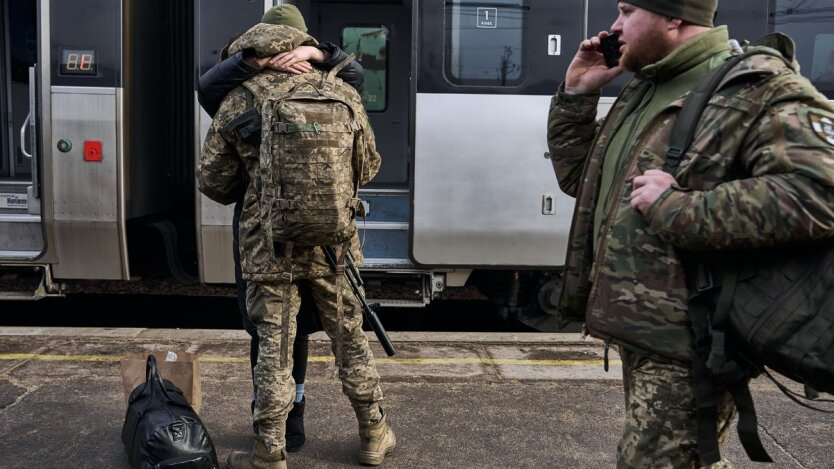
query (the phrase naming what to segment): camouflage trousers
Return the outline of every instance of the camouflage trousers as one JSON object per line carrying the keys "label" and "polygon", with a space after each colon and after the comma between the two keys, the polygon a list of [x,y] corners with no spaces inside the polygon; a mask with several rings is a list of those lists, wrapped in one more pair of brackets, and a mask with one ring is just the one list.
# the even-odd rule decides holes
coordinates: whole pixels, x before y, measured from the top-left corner
{"label": "camouflage trousers", "polygon": [[[697,450],[697,437],[696,410],[693,375],[690,367],[660,360],[640,354],[628,351],[621,347],[620,352],[622,360],[626,407],[626,415],[624,432],[618,447],[617,467],[621,469],[648,468],[732,468],[731,464],[724,460],[709,466],[704,466],[700,463]],[[729,393],[723,391],[719,401],[718,422],[719,442],[723,444],[736,412]]]}
{"label": "camouflage trousers", "polygon": [[309,288],[325,331],[330,338],[343,393],[348,397],[360,422],[377,422],[381,417],[379,402],[383,397],[373,356],[362,328],[362,311],[344,276],[333,276],[286,283],[249,282],[247,290],[247,307],[250,318],[257,328],[260,341],[257,363],[254,368],[255,386],[257,391],[253,419],[255,430],[270,452],[284,448],[286,419],[295,397],[295,383],[292,377],[292,347],[296,333],[296,316],[301,304],[299,288]]}

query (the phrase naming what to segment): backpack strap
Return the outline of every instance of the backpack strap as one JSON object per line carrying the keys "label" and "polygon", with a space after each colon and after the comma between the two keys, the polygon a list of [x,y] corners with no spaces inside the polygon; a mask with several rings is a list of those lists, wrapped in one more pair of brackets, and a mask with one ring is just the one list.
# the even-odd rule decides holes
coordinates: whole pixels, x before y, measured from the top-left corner
{"label": "backpack strap", "polygon": [[322,79],[321,88],[326,89],[332,88],[335,84],[336,76],[342,69],[355,60],[355,54],[349,54],[346,58],[334,66]]}
{"label": "backpack strap", "polygon": [[739,63],[750,56],[763,54],[778,57],[785,60],[778,52],[767,49],[753,49],[731,57],[724,63],[713,70],[699,82],[695,89],[687,95],[672,131],[668,147],[663,171],[674,175],[685,153],[691,144],[698,127],[698,123],[709,101],[727,74]]}
{"label": "backpack strap", "polygon": [[[733,295],[737,271],[731,268],[723,270],[721,289],[717,304],[713,304],[711,296],[717,286],[713,280],[713,271],[702,262],[692,260],[692,256],[682,252],[681,257],[692,285],[688,308],[690,323],[693,330],[695,346],[692,355],[699,456],[703,465],[713,464],[720,460],[717,428],[718,406],[718,385],[722,386],[730,392],[739,413],[738,433],[740,441],[751,460],[759,462],[773,462],[761,443],[758,433],[757,419],[747,380],[748,372],[734,360],[727,357],[725,330]],[[704,110],[727,74],[743,60],[753,55],[764,54],[785,59],[775,50],[757,48],[732,56],[725,62],[701,79],[695,88],[686,98],[671,133],[663,171],[674,175],[691,144]]]}
{"label": "backpack strap", "polygon": [[255,99],[257,87],[248,81],[243,84],[246,91],[244,94],[246,101],[246,111],[234,118],[223,127],[221,131],[229,135],[234,135],[239,139],[248,143],[254,146],[260,146],[262,119],[259,111],[255,105]]}

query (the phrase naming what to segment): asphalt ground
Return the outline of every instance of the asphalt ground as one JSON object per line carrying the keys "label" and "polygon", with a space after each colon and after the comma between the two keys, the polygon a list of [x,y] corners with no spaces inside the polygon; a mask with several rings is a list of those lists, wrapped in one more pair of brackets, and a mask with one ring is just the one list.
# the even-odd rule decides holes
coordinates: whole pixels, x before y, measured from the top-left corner
{"label": "asphalt ground", "polygon": [[[612,468],[623,421],[623,399],[618,357],[612,352],[610,373],[602,370],[602,344],[573,334],[491,333],[391,333],[400,353],[388,359],[374,339],[372,345],[383,380],[384,404],[398,439],[398,446],[381,468]],[[202,416],[222,460],[231,450],[251,448],[252,437],[250,410],[251,383],[248,365],[248,338],[241,330],[87,329],[21,327],[0,327],[0,468],[129,468],[120,437],[125,410],[119,359],[133,353],[174,349],[198,353],[201,362]],[[834,468],[834,418],[804,409],[785,398],[774,385],[758,379],[752,384],[762,438],[775,463],[770,465],[748,462],[734,434],[721,453],[738,468]],[[289,457],[290,468],[356,468],[359,442],[354,416],[339,384],[326,337],[319,334],[313,337],[307,383],[307,445]]]}

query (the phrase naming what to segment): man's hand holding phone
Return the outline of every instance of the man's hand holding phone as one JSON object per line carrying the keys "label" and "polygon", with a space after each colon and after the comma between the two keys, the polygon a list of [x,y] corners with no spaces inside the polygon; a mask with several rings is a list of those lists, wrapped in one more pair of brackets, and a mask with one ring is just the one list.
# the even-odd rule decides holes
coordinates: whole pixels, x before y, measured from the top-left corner
{"label": "man's hand holding phone", "polygon": [[[600,91],[602,87],[612,81],[625,71],[619,63],[619,44],[618,37],[614,34],[603,31],[598,35],[585,40],[581,44],[568,69],[565,81],[565,92],[569,94],[596,93]],[[610,62],[614,66],[608,66]]]}

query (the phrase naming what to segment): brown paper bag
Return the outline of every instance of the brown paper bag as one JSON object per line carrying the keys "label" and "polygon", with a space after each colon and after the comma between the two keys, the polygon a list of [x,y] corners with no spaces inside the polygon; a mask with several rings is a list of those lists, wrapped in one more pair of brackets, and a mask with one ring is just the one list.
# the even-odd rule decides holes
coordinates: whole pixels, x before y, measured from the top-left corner
{"label": "brown paper bag", "polygon": [[[157,367],[162,378],[170,381],[183,391],[183,396],[199,415],[201,406],[201,396],[200,369],[197,355],[177,350],[163,350],[153,352],[157,360]],[[139,385],[145,382],[146,376],[147,357],[151,352],[143,352],[127,356],[120,360],[125,402],[127,403],[131,392]],[[174,353],[177,361],[170,361],[166,358],[173,358]]]}

